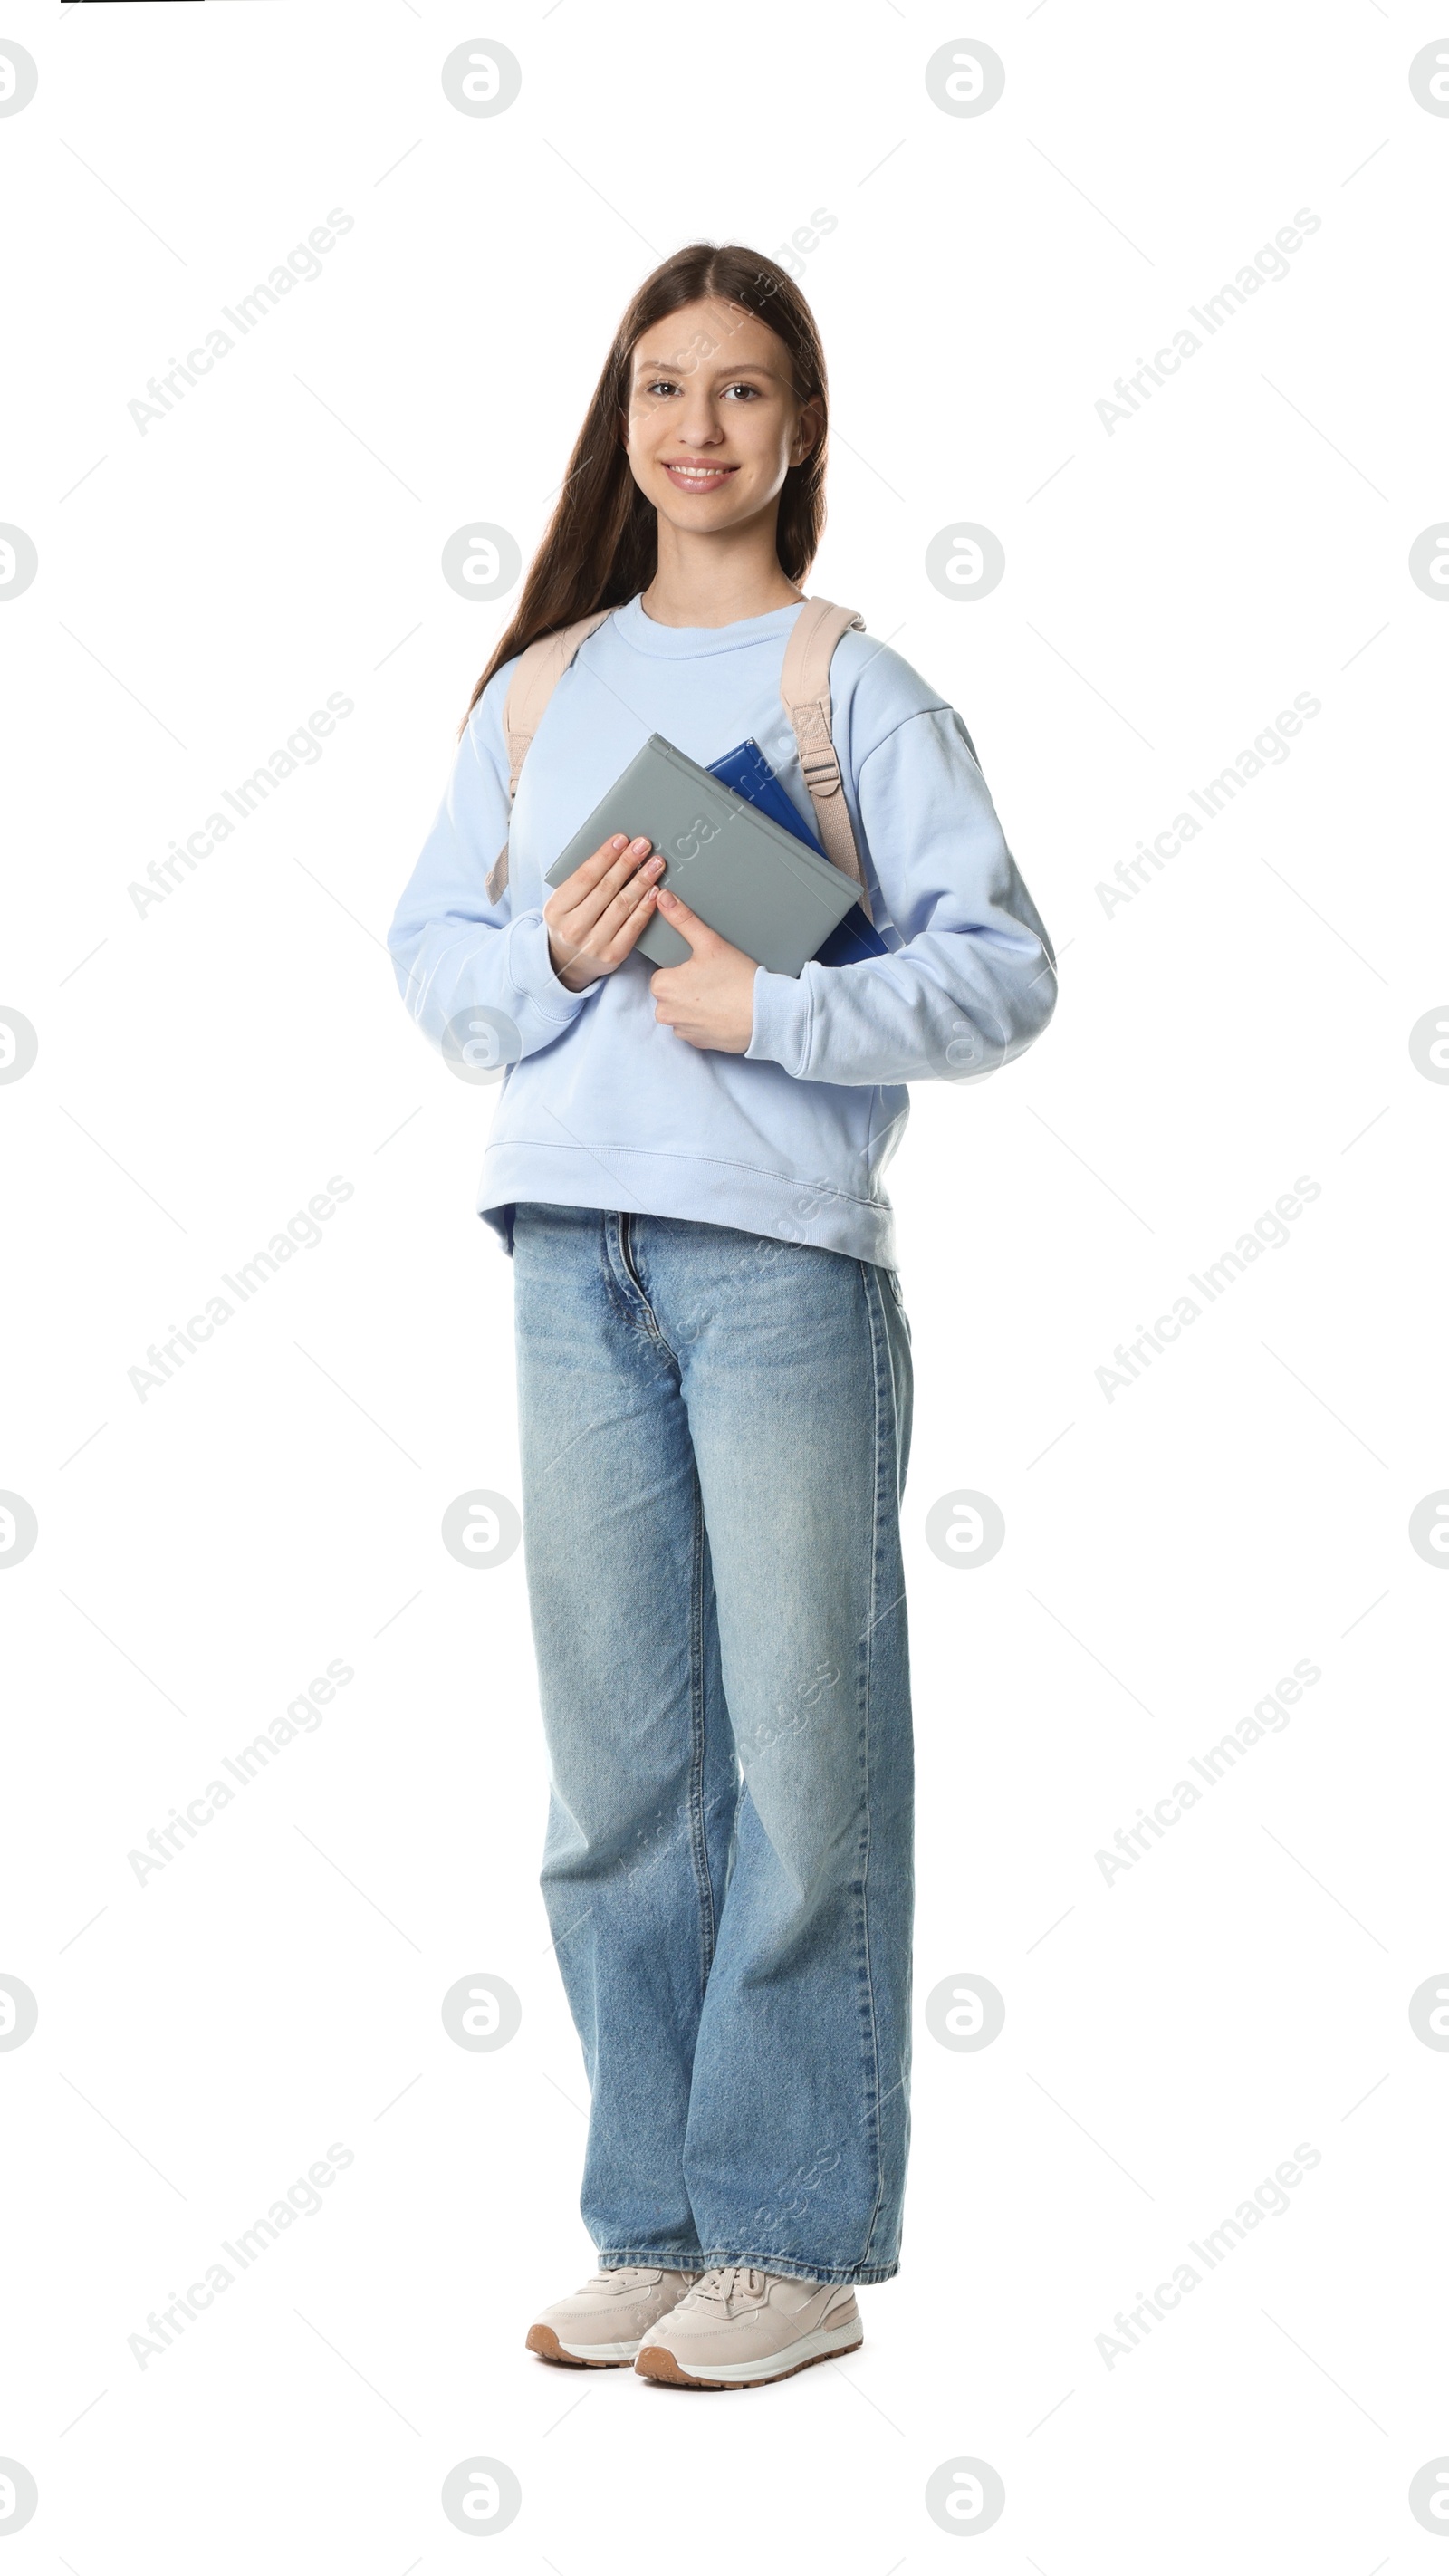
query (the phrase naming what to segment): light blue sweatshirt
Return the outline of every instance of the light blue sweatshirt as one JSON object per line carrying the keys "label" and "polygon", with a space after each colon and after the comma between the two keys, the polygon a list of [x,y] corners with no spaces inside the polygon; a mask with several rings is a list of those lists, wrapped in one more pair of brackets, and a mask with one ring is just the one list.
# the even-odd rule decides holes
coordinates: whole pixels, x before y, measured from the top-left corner
{"label": "light blue sweatshirt", "polygon": [[[1008,849],[962,719],[898,654],[857,629],[845,633],[831,663],[832,729],[876,924],[892,953],[832,970],[809,962],[798,978],[757,970],[751,1043],[743,1055],[696,1048],[655,1017],[650,961],[636,953],[576,994],[558,981],[549,959],[543,873],[654,731],[706,766],[752,735],[809,827],[815,819],[779,687],[784,649],[799,604],[716,628],[677,628],[649,619],[637,594],[591,635],[557,686],[524,764],[511,818],[502,712],[515,661],[499,668],[472,712],[441,807],[398,908],[388,941],[405,1004],[432,1043],[468,1008],[483,1004],[515,1024],[523,1049],[504,1077],[484,1160],[478,1207],[511,1252],[513,1204],[530,1199],[719,1223],[896,1267],[893,1212],[882,1181],[909,1114],[908,1081],[981,1077],[1023,1050],[1049,1020],[1057,988],[1047,936]],[[510,882],[493,905],[484,882],[507,838]]]}

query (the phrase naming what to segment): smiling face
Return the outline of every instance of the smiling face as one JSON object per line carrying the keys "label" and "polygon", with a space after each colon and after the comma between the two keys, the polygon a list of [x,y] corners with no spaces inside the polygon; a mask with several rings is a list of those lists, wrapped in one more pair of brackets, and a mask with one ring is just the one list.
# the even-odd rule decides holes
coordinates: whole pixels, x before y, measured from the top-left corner
{"label": "smiling face", "polygon": [[632,352],[625,441],[634,480],[665,521],[681,532],[734,530],[774,508],[788,471],[810,453],[823,426],[823,408],[816,397],[802,405],[792,390],[790,359],[783,342],[766,324],[735,306],[711,298],[687,305],[644,334]]}

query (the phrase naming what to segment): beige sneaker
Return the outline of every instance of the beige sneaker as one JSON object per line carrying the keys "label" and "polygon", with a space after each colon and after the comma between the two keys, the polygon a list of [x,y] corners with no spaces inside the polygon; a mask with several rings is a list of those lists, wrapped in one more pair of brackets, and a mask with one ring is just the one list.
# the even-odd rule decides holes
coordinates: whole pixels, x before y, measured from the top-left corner
{"label": "beige sneaker", "polygon": [[756,2385],[789,2376],[813,2364],[859,2348],[864,2336],[852,2288],[770,2275],[755,2268],[735,2265],[713,2268],[702,2277],[659,2326],[645,2336],[635,2364],[637,2373],[655,2380],[696,2387],[720,2388]]}
{"label": "beige sneaker", "polygon": [[633,2362],[643,2336],[657,2326],[699,2277],[694,2273],[651,2267],[627,2266],[599,2272],[574,2295],[547,2307],[529,2329],[525,2347],[548,2360],[577,2366],[614,2367]]}

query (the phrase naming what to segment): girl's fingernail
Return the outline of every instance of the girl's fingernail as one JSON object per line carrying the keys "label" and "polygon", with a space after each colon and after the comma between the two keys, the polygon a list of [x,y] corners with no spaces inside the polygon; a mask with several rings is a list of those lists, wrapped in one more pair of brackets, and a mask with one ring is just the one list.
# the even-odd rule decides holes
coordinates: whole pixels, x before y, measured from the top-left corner
{"label": "girl's fingernail", "polygon": [[642,855],[650,848],[650,841],[646,838],[636,838],[631,845],[632,854]]}
{"label": "girl's fingernail", "polygon": [[615,851],[621,850],[626,846],[627,835],[619,834],[612,838],[610,845]]}

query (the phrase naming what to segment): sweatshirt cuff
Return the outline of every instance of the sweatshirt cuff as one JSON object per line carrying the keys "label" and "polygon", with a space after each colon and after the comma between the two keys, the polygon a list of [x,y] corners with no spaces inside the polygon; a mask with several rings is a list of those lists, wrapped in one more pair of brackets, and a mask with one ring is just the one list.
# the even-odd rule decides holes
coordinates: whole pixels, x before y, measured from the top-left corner
{"label": "sweatshirt cuff", "polygon": [[748,1059],[774,1061],[793,1077],[802,1078],[809,1053],[813,1013],[811,994],[803,976],[798,978],[773,973],[760,966],[754,979],[752,1036],[745,1053]]}
{"label": "sweatshirt cuff", "polygon": [[561,984],[552,967],[547,929],[540,911],[519,916],[511,926],[508,956],[508,973],[513,984],[534,1006],[540,1016],[563,1027],[569,1024],[601,980],[596,978],[578,992]]}

